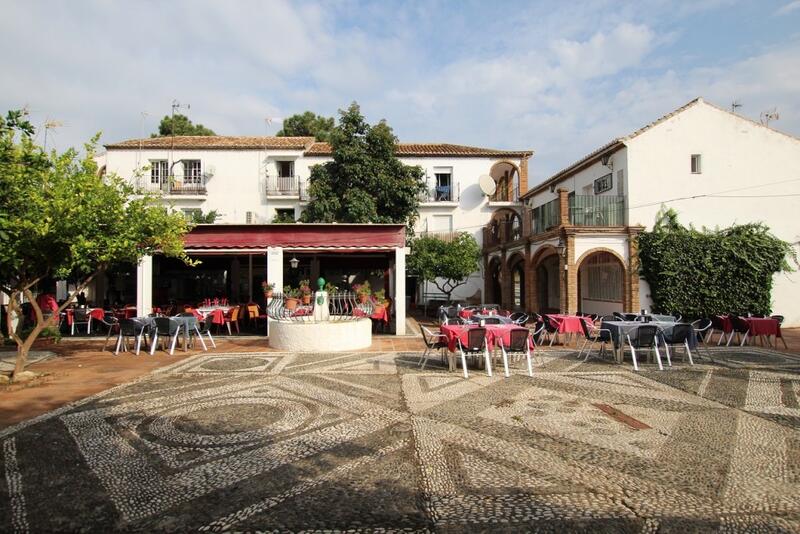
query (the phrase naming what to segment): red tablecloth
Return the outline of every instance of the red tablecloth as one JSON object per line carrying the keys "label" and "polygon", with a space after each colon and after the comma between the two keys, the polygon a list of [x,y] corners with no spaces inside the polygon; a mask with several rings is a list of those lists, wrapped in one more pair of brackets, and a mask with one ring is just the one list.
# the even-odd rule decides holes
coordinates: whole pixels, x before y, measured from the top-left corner
{"label": "red tablecloth", "polygon": [[778,320],[770,318],[756,318],[751,317],[747,318],[742,318],[748,323],[749,329],[749,335],[753,336],[770,335],[774,335],[777,337],[781,337],[780,325]]}
{"label": "red tablecloth", "polygon": [[[211,311],[206,315],[211,317],[211,324],[224,324],[225,320],[225,312],[221,309],[216,309]],[[198,320],[203,321],[205,320],[205,316],[197,310],[193,308],[192,312]]]}
{"label": "red tablecloth", "polygon": [[[105,316],[103,308],[94,308],[90,310],[90,315],[92,319],[96,319],[103,320]],[[66,310],[66,317],[68,325],[72,325],[73,321],[73,314],[74,312],[72,308]]]}
{"label": "red tablecloth", "polygon": [[[505,346],[510,345],[510,335],[512,330],[523,329],[516,324],[503,324],[501,325],[485,325],[486,330],[487,346],[490,351],[494,349],[495,345],[500,338]],[[458,348],[457,339],[461,339],[461,343],[465,345],[468,343],[468,330],[479,327],[476,325],[442,325],[440,329],[447,339],[448,344],[448,348],[451,352],[455,352]],[[534,349],[534,344],[532,338],[529,338],[530,349]]]}
{"label": "red tablecloth", "polygon": [[[389,315],[387,309],[384,307],[377,307],[373,309],[373,313],[369,315],[369,318],[383,321],[388,324],[389,322]],[[368,317],[365,311],[357,307],[353,311],[353,315],[359,317]]]}
{"label": "red tablecloth", "polygon": [[583,328],[581,324],[582,321],[587,323],[587,326],[592,327],[591,319],[584,317],[558,314],[549,315],[549,317],[558,323],[558,333],[576,333],[583,334]]}
{"label": "red tablecloth", "polygon": [[[137,308],[133,307],[126,307],[126,308],[115,310],[114,314],[119,320],[125,319],[129,319],[133,318],[137,316]],[[158,313],[154,309],[154,313]]]}
{"label": "red tablecloth", "polygon": [[463,309],[459,311],[459,316],[464,319],[469,319],[476,313],[475,310],[469,309]]}

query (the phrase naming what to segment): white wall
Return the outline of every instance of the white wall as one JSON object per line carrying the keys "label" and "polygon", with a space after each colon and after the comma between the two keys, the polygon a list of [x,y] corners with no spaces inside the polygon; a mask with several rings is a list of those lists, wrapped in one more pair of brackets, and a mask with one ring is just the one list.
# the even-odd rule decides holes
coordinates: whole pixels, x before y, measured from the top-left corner
{"label": "white wall", "polygon": [[[712,194],[736,195],[743,198],[706,197],[671,201],[667,205],[677,211],[682,224],[709,227],[756,222],[764,222],[778,238],[794,243],[800,241],[800,225],[798,221],[800,206],[800,141],[700,102],[628,142],[628,166],[632,178],[629,185],[629,222],[651,228],[662,202],[682,197]],[[773,290],[773,312],[786,315],[786,325],[800,325],[800,274],[777,274]],[[690,173],[690,154],[702,154],[702,174]],[[757,195],[771,195],[768,199]]]}
{"label": "white wall", "polygon": [[[265,171],[271,176],[277,176],[277,160],[294,160],[294,174],[302,180],[308,180],[312,166],[330,160],[326,157],[304,157],[301,150],[176,150],[171,155],[169,150],[123,150],[110,149],[97,163],[106,165],[108,174],[114,173],[135,183],[136,169],[148,165],[150,160],[165,159],[176,161],[183,159],[201,159],[203,173],[213,169],[213,177],[207,180],[207,195],[171,195],[166,198],[177,209],[199,208],[206,212],[217,209],[220,223],[245,223],[248,211],[253,213],[253,223],[271,223],[277,209],[294,208],[297,218],[306,206],[296,198],[267,198]],[[490,206],[478,185],[479,176],[489,173],[491,168],[500,158],[417,157],[413,158],[400,158],[406,165],[418,165],[425,170],[431,187],[435,186],[434,167],[452,167],[452,173],[454,202],[421,204],[415,229],[418,232],[433,228],[433,216],[452,215],[452,231],[468,231],[482,245],[482,230],[498,207]],[[483,291],[483,274],[477,270],[464,286],[459,287],[453,295],[455,299],[465,299]],[[143,171],[142,180],[149,183],[149,171]],[[173,169],[176,175],[182,172],[180,164]],[[510,160],[519,166],[520,160]],[[431,292],[436,289],[430,284]]]}

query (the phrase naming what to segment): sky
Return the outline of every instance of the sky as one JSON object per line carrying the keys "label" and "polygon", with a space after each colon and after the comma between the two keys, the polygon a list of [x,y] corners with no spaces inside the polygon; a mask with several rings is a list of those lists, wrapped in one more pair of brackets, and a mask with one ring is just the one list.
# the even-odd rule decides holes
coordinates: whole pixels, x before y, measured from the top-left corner
{"label": "sky", "polygon": [[61,124],[46,131],[48,148],[78,147],[99,131],[102,144],[151,134],[177,99],[184,114],[223,135],[273,135],[281,126],[277,119],[310,110],[330,117],[356,100],[371,124],[385,118],[401,142],[445,142],[497,148],[534,150],[531,184],[543,180],[608,141],[631,132],[699,96],[726,109],[737,100],[740,114],[758,121],[762,113],[776,108],[780,118],[769,125],[800,137],[800,0],[591,1],[381,1],[333,0],[328,2],[219,0],[163,1],[0,1],[0,110],[28,108],[42,138],[46,121]]}

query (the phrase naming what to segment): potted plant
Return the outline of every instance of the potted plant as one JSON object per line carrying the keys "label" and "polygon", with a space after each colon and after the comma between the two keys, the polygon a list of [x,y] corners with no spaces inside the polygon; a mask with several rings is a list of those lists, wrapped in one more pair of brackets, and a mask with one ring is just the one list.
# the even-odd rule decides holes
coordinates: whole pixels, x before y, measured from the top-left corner
{"label": "potted plant", "polygon": [[285,285],[283,290],[285,301],[284,305],[287,310],[292,310],[296,309],[299,303],[298,296],[299,298],[299,290],[291,288],[291,285]]}
{"label": "potted plant", "polygon": [[301,280],[299,284],[299,288],[298,290],[302,299],[303,306],[310,304],[311,298],[311,294],[312,292],[309,280]]}
{"label": "potted plant", "polygon": [[329,293],[333,293],[338,291],[338,289],[336,285],[330,282],[326,282],[323,290]]}
{"label": "potted plant", "polygon": [[371,295],[371,287],[368,281],[366,281],[361,284],[353,284],[353,291],[357,294],[358,298],[360,304],[365,304]]}
{"label": "potted plant", "polygon": [[269,283],[266,281],[262,281],[261,286],[262,286],[262,290],[265,298],[266,299],[272,298],[275,284],[273,283]]}

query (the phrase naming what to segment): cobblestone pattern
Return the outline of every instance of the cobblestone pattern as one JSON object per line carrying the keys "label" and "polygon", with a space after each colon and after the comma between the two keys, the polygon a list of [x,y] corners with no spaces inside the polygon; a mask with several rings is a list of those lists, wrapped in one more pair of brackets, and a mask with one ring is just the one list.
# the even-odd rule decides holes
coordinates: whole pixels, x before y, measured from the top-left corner
{"label": "cobblestone pattern", "polygon": [[[2,444],[6,483],[0,490],[0,531],[119,530],[330,532],[598,531],[667,532],[800,531],[800,376],[786,370],[795,363],[766,350],[713,349],[709,358],[692,367],[677,362],[665,372],[645,363],[640,373],[601,361],[581,362],[573,352],[553,350],[538,355],[533,378],[527,376],[523,361],[515,362],[509,379],[475,370],[467,381],[432,359],[423,373],[416,366],[419,353],[367,353],[299,355],[275,353],[203,354],[6,432]],[[625,417],[613,417],[595,405],[606,405]],[[777,372],[762,362],[774,361]],[[634,419],[645,426],[625,424]]]}

